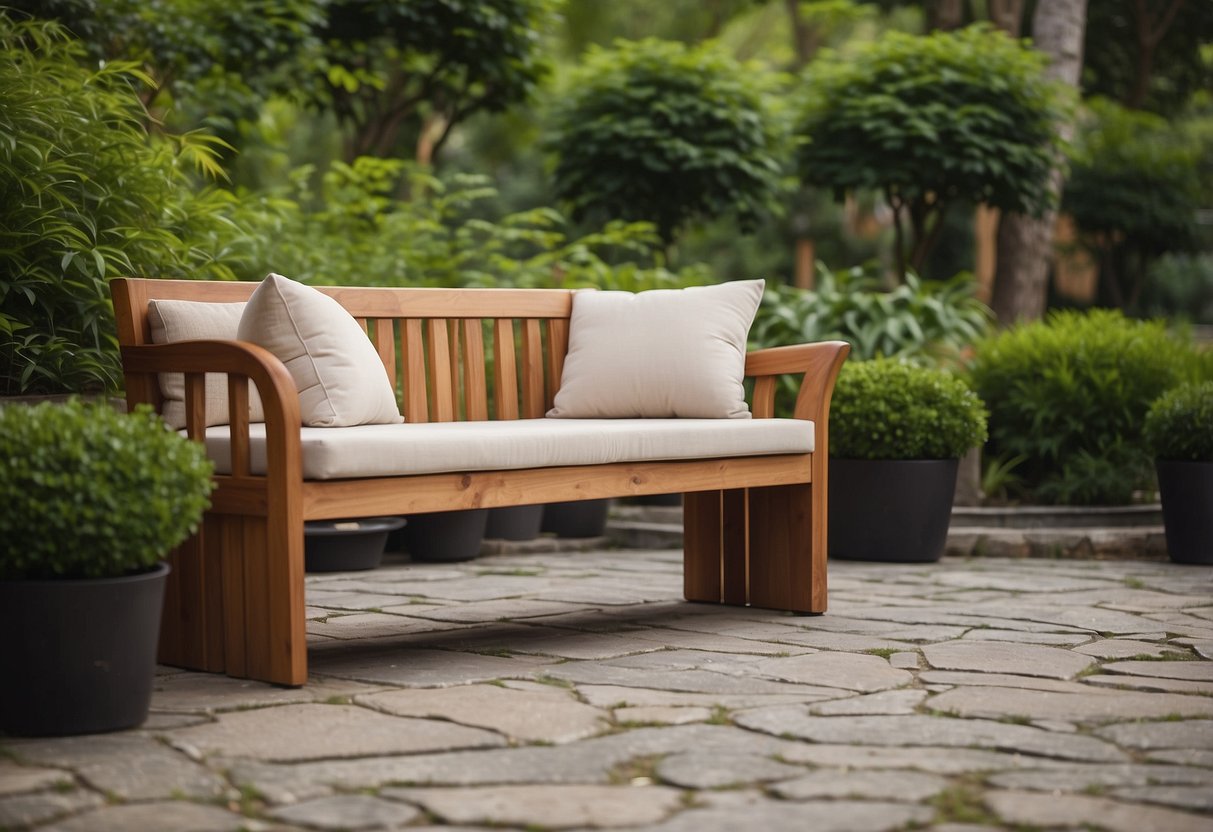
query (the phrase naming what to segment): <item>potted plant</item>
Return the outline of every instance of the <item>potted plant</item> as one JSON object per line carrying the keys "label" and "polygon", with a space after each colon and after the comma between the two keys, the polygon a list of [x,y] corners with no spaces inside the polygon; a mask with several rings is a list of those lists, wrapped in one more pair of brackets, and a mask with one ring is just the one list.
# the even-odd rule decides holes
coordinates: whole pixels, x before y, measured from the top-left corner
{"label": "potted plant", "polygon": [[885,359],[845,364],[835,387],[830,415],[829,512],[829,555],[836,558],[904,562],[928,562],[941,558],[945,547],[960,457],[986,440],[986,410],[964,381],[948,372]]}
{"label": "potted plant", "polygon": [[0,589],[0,679],[0,731],[16,735],[57,735],[102,732],[136,726],[146,718],[150,701],[164,587],[168,569],[161,559],[197,527],[212,487],[212,467],[201,446],[169,430],[149,407],[123,414],[106,403],[71,400],[64,404],[0,406]]}
{"label": "potted plant", "polygon": [[1192,564],[1213,564],[1213,380],[1199,384],[1191,383],[1174,388],[1154,402],[1147,414],[1143,427],[1145,438],[1154,455],[1162,506],[1167,549],[1172,562]]}

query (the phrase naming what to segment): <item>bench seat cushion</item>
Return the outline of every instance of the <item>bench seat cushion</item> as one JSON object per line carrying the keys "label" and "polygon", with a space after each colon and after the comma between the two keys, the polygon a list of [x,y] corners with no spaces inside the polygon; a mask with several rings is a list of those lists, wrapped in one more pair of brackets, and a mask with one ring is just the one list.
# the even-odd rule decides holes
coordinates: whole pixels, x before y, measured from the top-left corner
{"label": "bench seat cushion", "polygon": [[[336,428],[301,428],[304,479],[319,480],[632,462],[806,453],[813,451],[814,433],[811,421],[784,419],[576,419],[546,418],[504,421],[365,425]],[[218,473],[230,473],[230,439],[227,425],[207,428],[206,445]],[[265,425],[253,423],[250,427],[250,463],[254,474],[265,473]]]}

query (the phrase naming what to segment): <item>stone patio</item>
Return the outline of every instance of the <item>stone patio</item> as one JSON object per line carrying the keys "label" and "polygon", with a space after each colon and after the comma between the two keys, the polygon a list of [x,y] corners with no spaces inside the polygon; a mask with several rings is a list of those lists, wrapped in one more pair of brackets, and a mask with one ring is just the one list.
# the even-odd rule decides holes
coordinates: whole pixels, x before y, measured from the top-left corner
{"label": "stone patio", "polygon": [[498,555],[459,565],[413,565],[398,557],[379,570],[308,578],[312,681],[298,690],[162,668],[149,721],[139,731],[52,740],[0,740],[0,828],[76,832],[431,829],[637,829],[676,832],[832,830],[1096,828],[1129,832],[1213,830],[1213,569],[1139,561],[948,559],[933,565],[831,564],[831,612],[820,618],[683,603],[677,551],[599,550]]}

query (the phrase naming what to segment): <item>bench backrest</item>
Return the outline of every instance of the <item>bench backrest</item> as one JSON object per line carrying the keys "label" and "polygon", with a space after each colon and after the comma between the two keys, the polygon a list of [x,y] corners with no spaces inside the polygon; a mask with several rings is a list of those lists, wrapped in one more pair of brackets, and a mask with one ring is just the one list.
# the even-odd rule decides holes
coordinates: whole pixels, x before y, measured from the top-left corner
{"label": "bench backrest", "polygon": [[[409,422],[539,418],[550,408],[559,383],[568,346],[568,327],[572,304],[572,289],[483,289],[328,287],[315,287],[338,301],[365,328],[401,398],[402,413]],[[151,344],[148,303],[153,298],[213,302],[238,302],[248,300],[258,283],[119,278],[111,282],[120,345]],[[146,389],[136,391],[138,400],[159,402],[159,391],[149,378],[140,380]]]}

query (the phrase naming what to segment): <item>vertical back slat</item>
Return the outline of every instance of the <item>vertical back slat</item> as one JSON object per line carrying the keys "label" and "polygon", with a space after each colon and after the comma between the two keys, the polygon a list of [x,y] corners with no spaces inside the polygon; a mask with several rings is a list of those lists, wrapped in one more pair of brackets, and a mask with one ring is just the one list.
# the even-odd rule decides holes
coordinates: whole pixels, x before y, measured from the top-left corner
{"label": "vertical back slat", "polygon": [[231,475],[239,477],[249,476],[249,439],[248,435],[249,393],[247,378],[228,376],[228,396],[230,419],[229,436],[230,434]]}
{"label": "vertical back slat", "polygon": [[402,328],[405,380],[404,390],[405,394],[405,417],[408,422],[421,423],[429,421],[427,404],[425,358],[422,321],[415,319],[409,319],[402,322]]}
{"label": "vertical back slat", "polygon": [[523,321],[522,344],[523,354],[522,369],[522,395],[523,401],[522,412],[524,418],[541,418],[544,414],[544,370],[540,322],[538,319],[527,319]]}
{"label": "vertical back slat", "polygon": [[450,351],[451,358],[450,362],[451,378],[452,419],[456,421],[466,419],[465,410],[462,406],[463,397],[461,393],[462,383],[462,370],[464,362],[460,332],[463,321],[456,319],[450,319],[448,323]]}
{"label": "vertical back slat", "polygon": [[569,320],[560,318],[555,318],[547,320],[548,350],[547,354],[548,376],[548,382],[546,400],[546,408],[550,409],[553,405],[555,394],[559,388],[562,377],[563,366],[568,347],[569,327]]}
{"label": "vertical back slat", "polygon": [[431,386],[430,417],[434,422],[446,422],[455,420],[454,393],[452,386],[452,367],[449,332],[446,319],[428,319],[426,323],[429,349],[428,356],[429,378]]}
{"label": "vertical back slat", "polygon": [[395,380],[396,370],[395,339],[393,321],[389,319],[376,319],[372,338],[375,348],[385,368],[389,379]]}
{"label": "vertical back slat", "polygon": [[518,390],[513,321],[506,319],[498,319],[493,322],[494,376],[494,393],[495,415],[497,419],[517,419],[519,415],[517,395]]}
{"label": "vertical back slat", "polygon": [[183,375],[185,380],[184,399],[184,407],[186,419],[186,431],[189,438],[196,441],[202,441],[205,435],[206,427],[206,411],[205,374],[199,373],[187,373]]}
{"label": "vertical back slat", "polygon": [[465,405],[465,418],[470,421],[480,421],[488,419],[486,376],[482,324],[479,319],[461,321],[461,330],[463,350],[463,374]]}

